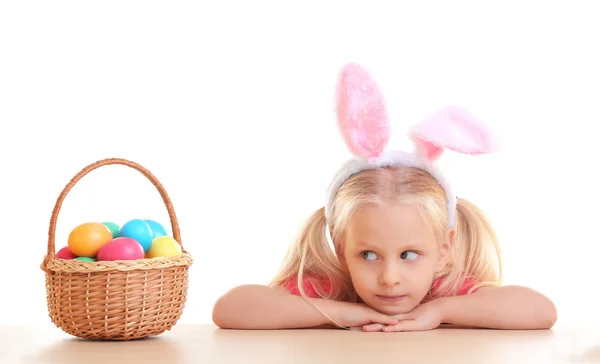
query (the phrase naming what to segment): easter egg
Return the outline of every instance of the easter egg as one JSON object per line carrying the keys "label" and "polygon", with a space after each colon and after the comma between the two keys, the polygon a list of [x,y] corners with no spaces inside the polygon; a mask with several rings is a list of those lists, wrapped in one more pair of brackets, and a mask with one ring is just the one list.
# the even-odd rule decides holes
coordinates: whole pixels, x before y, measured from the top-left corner
{"label": "easter egg", "polygon": [[182,254],[182,250],[180,244],[174,239],[170,237],[166,236],[162,236],[154,239],[151,246],[146,255],[147,258],[165,257],[169,257],[176,256]]}
{"label": "easter egg", "polygon": [[153,238],[153,233],[151,228],[149,224],[143,220],[139,219],[134,219],[125,223],[121,228],[119,233],[119,237],[126,237],[131,238],[137,241],[142,247],[145,253],[147,252],[151,245]]}
{"label": "easter egg", "polygon": [[162,236],[166,236],[167,234],[166,230],[165,229],[161,224],[156,221],[148,219],[144,220],[150,227],[152,231],[153,235],[153,239]]}
{"label": "easter egg", "polygon": [[74,260],[89,262],[95,262],[96,260],[94,258],[86,257],[76,257]]}
{"label": "easter egg", "polygon": [[144,258],[144,251],[141,245],[135,239],[127,237],[117,237],[106,244],[98,251],[97,261],[131,260],[140,259]]}
{"label": "easter egg", "polygon": [[113,238],[114,238],[118,237],[120,228],[119,225],[113,222],[103,222],[101,223],[108,227],[112,234]]}
{"label": "easter egg", "polygon": [[56,257],[59,259],[71,260],[77,257],[77,256],[73,254],[70,250],[68,246],[65,246],[56,253]]}
{"label": "easter egg", "polygon": [[100,223],[92,222],[84,223],[74,228],[69,235],[68,240],[68,247],[73,254],[80,257],[95,257],[101,247],[113,239],[111,231],[107,226]]}

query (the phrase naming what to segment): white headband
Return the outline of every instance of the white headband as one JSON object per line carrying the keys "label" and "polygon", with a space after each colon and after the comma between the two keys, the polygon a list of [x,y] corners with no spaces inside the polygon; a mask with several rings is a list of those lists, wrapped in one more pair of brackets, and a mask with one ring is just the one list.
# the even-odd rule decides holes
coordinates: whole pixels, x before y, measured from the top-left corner
{"label": "white headband", "polygon": [[443,108],[412,127],[408,134],[416,149],[413,153],[401,151],[384,151],[390,136],[390,124],[384,97],[373,79],[364,68],[356,64],[350,63],[343,68],[338,81],[336,105],[338,122],[342,136],[348,148],[356,157],[348,161],[338,170],[327,191],[325,210],[325,217],[329,221],[333,201],[338,190],[347,179],[361,171],[393,166],[409,166],[423,169],[435,178],[445,191],[448,204],[448,224],[452,228],[456,221],[456,211],[457,199],[450,184],[435,164],[445,148],[465,154],[475,155],[495,152],[498,148],[497,143],[492,134],[483,122],[469,114],[466,110],[455,106]]}
{"label": "white headband", "polygon": [[336,194],[340,187],[347,179],[361,171],[393,166],[407,166],[420,168],[426,171],[434,177],[446,192],[449,212],[448,212],[449,226],[454,226],[455,220],[457,199],[453,192],[450,184],[439,170],[432,165],[427,165],[413,154],[401,151],[389,151],[383,153],[376,159],[369,159],[355,158],[348,161],[339,169],[329,187],[327,193],[327,199],[325,207],[325,214],[327,221],[329,219],[333,201]]}

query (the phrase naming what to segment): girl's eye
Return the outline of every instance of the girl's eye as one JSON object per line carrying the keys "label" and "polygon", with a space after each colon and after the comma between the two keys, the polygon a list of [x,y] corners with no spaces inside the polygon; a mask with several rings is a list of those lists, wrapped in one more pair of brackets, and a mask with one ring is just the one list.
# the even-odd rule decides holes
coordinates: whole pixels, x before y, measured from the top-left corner
{"label": "girl's eye", "polygon": [[403,251],[400,256],[403,260],[407,259],[408,260],[414,260],[418,258],[418,253],[417,253],[413,251]]}
{"label": "girl's eye", "polygon": [[370,251],[363,251],[365,252],[361,252],[361,256],[366,260],[374,260],[376,257],[374,252]]}

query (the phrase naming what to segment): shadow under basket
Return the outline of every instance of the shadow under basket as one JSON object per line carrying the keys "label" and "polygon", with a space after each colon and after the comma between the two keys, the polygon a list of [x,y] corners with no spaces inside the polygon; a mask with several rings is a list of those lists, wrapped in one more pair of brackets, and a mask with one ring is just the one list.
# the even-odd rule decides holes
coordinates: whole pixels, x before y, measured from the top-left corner
{"label": "shadow under basket", "polygon": [[66,185],[56,202],[50,222],[48,245],[48,251],[40,267],[46,274],[47,305],[51,321],[66,333],[80,338],[102,340],[127,340],[138,339],[161,334],[175,326],[183,312],[187,297],[188,285],[188,269],[193,263],[191,255],[182,247],[182,254],[178,256],[126,261],[103,261],[89,262],[58,259],[55,255],[55,234],[58,215],[63,201],[69,191],[83,176],[95,169],[105,165],[118,164],[128,166],[139,171],[155,185],[167,208],[172,228],[173,238],[182,245],[178,222],[170,198],[161,184],[148,170],[133,162],[124,159],[108,158],[91,164],[84,168]]}

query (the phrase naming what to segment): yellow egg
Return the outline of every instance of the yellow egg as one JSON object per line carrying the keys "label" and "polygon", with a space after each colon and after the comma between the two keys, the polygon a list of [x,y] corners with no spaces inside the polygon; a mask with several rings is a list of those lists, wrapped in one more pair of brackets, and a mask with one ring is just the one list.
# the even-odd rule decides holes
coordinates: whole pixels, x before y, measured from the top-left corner
{"label": "yellow egg", "polygon": [[146,254],[146,258],[166,257],[170,257],[177,256],[183,253],[180,244],[174,239],[168,236],[161,236],[154,239],[153,240],[150,248]]}

